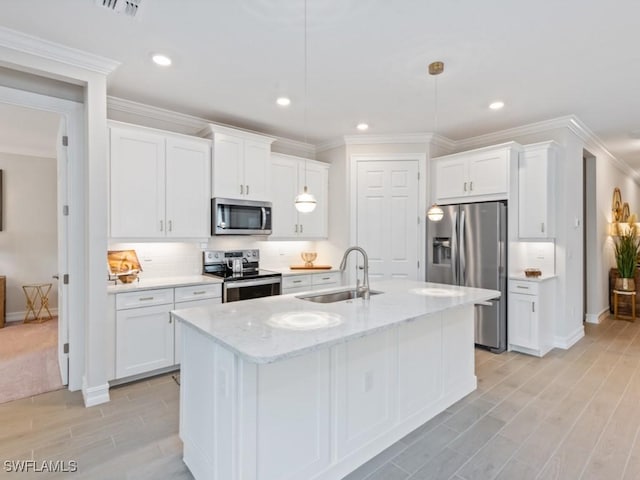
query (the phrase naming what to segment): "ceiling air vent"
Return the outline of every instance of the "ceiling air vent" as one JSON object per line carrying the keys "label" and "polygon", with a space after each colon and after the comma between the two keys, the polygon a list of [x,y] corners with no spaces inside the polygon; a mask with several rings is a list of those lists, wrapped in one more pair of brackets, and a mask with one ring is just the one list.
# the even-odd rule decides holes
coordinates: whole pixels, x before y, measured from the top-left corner
{"label": "ceiling air vent", "polygon": [[116,13],[123,14],[127,16],[134,17],[137,13],[142,0],[96,0],[96,4],[100,6],[110,10]]}

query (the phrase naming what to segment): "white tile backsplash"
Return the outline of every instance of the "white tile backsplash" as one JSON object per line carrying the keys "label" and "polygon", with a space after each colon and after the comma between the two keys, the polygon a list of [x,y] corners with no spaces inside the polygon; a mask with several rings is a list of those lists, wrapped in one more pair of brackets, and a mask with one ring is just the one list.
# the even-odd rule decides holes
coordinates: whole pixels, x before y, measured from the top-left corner
{"label": "white tile backsplash", "polygon": [[140,277],[151,278],[158,278],[176,276],[183,276],[196,275],[202,273],[202,250],[199,243],[174,242],[142,242],[138,243],[114,243],[109,245],[109,250],[135,249],[143,271]]}
{"label": "white tile backsplash", "polygon": [[519,275],[523,274],[525,268],[537,268],[541,270],[544,275],[551,275],[555,274],[555,242],[513,242],[510,247],[509,270],[509,275]]}

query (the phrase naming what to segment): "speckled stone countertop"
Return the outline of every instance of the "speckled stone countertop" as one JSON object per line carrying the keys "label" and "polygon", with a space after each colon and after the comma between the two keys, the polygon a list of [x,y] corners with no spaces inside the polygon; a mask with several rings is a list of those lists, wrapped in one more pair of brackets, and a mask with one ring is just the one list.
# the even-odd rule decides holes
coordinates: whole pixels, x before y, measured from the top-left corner
{"label": "speckled stone countertop", "polygon": [[169,288],[212,283],[217,284],[221,284],[222,280],[211,276],[199,275],[192,276],[182,276],[154,278],[147,278],[141,277],[139,282],[138,280],[128,284],[110,282],[107,286],[107,293],[119,293],[160,288]]}
{"label": "speckled stone countertop", "polygon": [[[374,333],[420,317],[460,306],[489,300],[501,296],[499,291],[403,280],[391,280],[373,283],[370,289],[383,292],[367,300],[359,299],[322,304],[296,298],[296,294],[282,295],[222,304],[210,307],[176,310],[172,313],[176,318],[209,336],[214,341],[254,363],[270,363]],[[316,294],[342,290],[346,287],[341,287],[307,293]]]}

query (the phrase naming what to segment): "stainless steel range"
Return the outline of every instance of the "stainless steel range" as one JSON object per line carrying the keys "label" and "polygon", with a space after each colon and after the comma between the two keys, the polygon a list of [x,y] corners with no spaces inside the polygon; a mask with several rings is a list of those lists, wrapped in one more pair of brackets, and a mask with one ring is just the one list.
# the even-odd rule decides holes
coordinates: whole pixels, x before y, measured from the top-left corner
{"label": "stainless steel range", "polygon": [[223,279],[223,303],[275,295],[279,295],[281,291],[281,273],[265,270],[259,268],[259,250],[236,250],[234,251],[204,251],[203,256],[203,274],[217,277]]}

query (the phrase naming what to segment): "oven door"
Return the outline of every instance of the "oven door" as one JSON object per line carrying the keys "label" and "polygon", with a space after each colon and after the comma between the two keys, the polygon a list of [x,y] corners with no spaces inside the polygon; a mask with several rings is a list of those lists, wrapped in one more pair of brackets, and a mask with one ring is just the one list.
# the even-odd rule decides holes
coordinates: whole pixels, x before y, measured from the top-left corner
{"label": "oven door", "polygon": [[214,198],[212,201],[212,235],[266,235],[271,234],[271,203],[267,202],[249,201],[232,199]]}
{"label": "oven door", "polygon": [[225,281],[223,291],[223,301],[224,303],[276,295],[280,295],[281,291],[281,276],[273,276],[275,277],[259,278],[244,280],[239,280]]}

